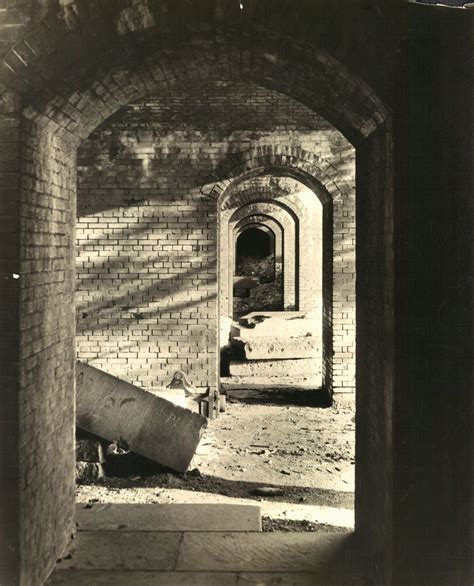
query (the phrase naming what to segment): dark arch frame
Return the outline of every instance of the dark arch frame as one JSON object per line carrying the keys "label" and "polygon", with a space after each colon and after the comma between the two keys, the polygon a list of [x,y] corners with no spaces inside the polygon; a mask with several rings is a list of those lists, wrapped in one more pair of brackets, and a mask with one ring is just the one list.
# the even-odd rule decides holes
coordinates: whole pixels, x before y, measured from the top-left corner
{"label": "dark arch frame", "polygon": [[[35,576],[34,559],[50,559],[52,565],[73,529],[74,492],[72,446],[74,422],[74,335],[72,303],[73,298],[74,152],[78,142],[121,106],[156,90],[164,83],[159,71],[167,70],[170,78],[190,75],[198,55],[220,76],[235,75],[287,94],[322,114],[352,142],[357,150],[357,224],[365,228],[357,234],[357,365],[357,419],[356,532],[370,557],[383,560],[381,567],[390,569],[392,481],[392,440],[391,421],[393,376],[392,255],[392,202],[390,114],[367,85],[325,52],[303,43],[289,47],[279,35],[258,33],[249,45],[252,31],[243,35],[230,27],[227,36],[186,35],[188,50],[155,33],[171,24],[167,19],[154,21],[160,3],[141,2],[149,8],[151,25],[134,27],[125,19],[124,29],[115,28],[115,19],[99,40],[90,34],[98,24],[84,8],[88,3],[75,2],[60,12],[48,15],[48,26],[38,25],[5,56],[0,73],[1,91],[5,97],[20,96],[23,104],[21,146],[23,156],[22,183],[21,258],[11,264],[23,278],[18,310],[27,315],[30,300],[27,294],[36,286],[26,260],[28,252],[48,245],[57,252],[57,266],[67,284],[62,294],[53,294],[42,312],[43,336],[52,345],[43,365],[35,370],[36,401],[44,401],[53,390],[63,398],[63,405],[50,414],[52,424],[71,450],[57,451],[58,467],[64,470],[50,482],[47,461],[35,481],[38,492],[47,490],[55,501],[55,510],[40,510],[38,502],[18,493],[17,508],[21,527],[27,527],[26,519],[36,519],[36,553],[26,541],[26,534],[18,533],[26,575]],[[20,404],[32,398],[32,383],[27,375],[34,339],[23,334],[19,341],[19,373],[16,379]],[[27,417],[12,420],[11,426],[18,426],[21,444],[40,449],[50,441],[47,428],[38,428],[32,438]],[[45,222],[52,229],[37,233],[26,239],[30,219],[40,219],[39,207],[52,209],[63,204],[62,234],[50,216]],[[45,326],[55,310],[63,338],[59,345],[52,334]],[[25,477],[33,455],[24,451],[18,465],[18,478]],[[51,367],[59,372],[55,389],[47,389]],[[41,513],[45,527],[50,520],[57,530],[41,535]],[[379,470],[367,490],[367,470]],[[29,171],[40,161],[41,167],[35,180]],[[56,45],[56,50],[41,50],[41,46]],[[61,74],[54,78],[46,72],[55,70]],[[300,160],[302,168],[312,162]],[[97,42],[106,50],[97,52]],[[250,49],[254,59],[245,59]],[[63,184],[54,183],[60,174]],[[168,42],[169,53],[161,51]],[[297,69],[306,73],[299,79]],[[51,26],[59,33],[51,36]],[[152,59],[159,55],[156,68]],[[288,72],[287,62],[296,73]],[[313,91],[318,82],[321,92]],[[283,155],[291,160],[292,152]],[[81,25],[89,21],[90,29]],[[324,186],[331,191],[330,181]]]}

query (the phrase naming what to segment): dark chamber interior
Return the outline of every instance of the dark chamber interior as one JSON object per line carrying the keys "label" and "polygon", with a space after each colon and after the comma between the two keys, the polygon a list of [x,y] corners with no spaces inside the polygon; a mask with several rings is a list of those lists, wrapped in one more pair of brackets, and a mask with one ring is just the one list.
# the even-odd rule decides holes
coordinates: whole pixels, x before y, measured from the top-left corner
{"label": "dark chamber interior", "polygon": [[272,251],[272,242],[269,234],[258,228],[249,228],[240,234],[237,239],[236,251],[237,259],[237,266],[241,257],[249,257],[257,259],[261,259],[270,255]]}

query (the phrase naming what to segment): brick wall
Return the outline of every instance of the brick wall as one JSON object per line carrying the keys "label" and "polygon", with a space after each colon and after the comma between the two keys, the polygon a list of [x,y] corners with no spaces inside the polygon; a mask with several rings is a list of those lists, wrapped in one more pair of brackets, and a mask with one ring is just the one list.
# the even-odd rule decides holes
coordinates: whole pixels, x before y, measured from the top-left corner
{"label": "brick wall", "polygon": [[20,552],[18,533],[19,496],[18,489],[20,469],[17,456],[19,447],[18,427],[19,423],[19,402],[18,398],[19,386],[19,369],[20,333],[18,328],[20,285],[20,224],[19,220],[20,148],[21,141],[18,100],[11,94],[0,99],[0,248],[2,252],[0,268],[0,325],[1,329],[0,344],[0,386],[2,390],[2,402],[0,420],[0,461],[2,465],[1,497],[0,502],[0,580],[13,584],[17,581]]}
{"label": "brick wall", "polygon": [[78,358],[145,388],[159,387],[167,383],[176,369],[184,369],[196,386],[215,386],[217,358],[217,256],[216,202],[201,192],[229,154],[260,145],[298,145],[338,162],[354,182],[354,151],[343,137],[322,119],[294,100],[252,84],[203,83],[175,90],[171,85],[166,95],[127,106],[99,128],[83,145],[78,154],[77,295],[77,340]]}
{"label": "brick wall", "polygon": [[[39,118],[35,120],[23,120],[23,139],[20,217],[21,224],[20,303],[20,390],[19,395],[20,417],[20,512],[19,516],[22,584],[40,584],[46,570],[50,570],[74,531],[74,462],[71,456],[74,449],[74,393],[74,353],[73,344],[75,333],[74,304],[74,237],[75,185],[76,179],[74,149],[59,134],[51,131],[57,128],[46,120]],[[28,530],[34,522],[37,531]]]}

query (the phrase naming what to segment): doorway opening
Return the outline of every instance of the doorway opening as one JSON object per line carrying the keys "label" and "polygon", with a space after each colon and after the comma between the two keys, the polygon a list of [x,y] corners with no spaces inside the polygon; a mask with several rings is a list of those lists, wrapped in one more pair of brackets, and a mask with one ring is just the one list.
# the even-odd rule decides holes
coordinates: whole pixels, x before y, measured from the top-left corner
{"label": "doorway opening", "polygon": [[[330,124],[290,98],[248,83],[230,83],[225,94],[216,82],[202,82],[201,95],[206,97],[221,136],[218,143],[211,124],[208,137],[188,124],[181,144],[179,120],[191,107],[178,87],[172,88],[174,99],[165,107],[157,94],[122,108],[84,142],[78,152],[77,295],[78,306],[77,339],[78,358],[104,372],[160,396],[167,396],[167,386],[176,371],[183,371],[197,393],[203,393],[215,374],[215,356],[221,341],[236,353],[229,357],[230,379],[217,381],[227,400],[226,412],[210,424],[189,470],[199,470],[194,478],[148,467],[126,454],[127,447],[113,441],[103,445],[106,462],[103,486],[85,480],[79,490],[81,501],[99,497],[125,502],[138,492],[145,503],[157,498],[150,485],[168,495],[167,482],[174,499],[211,498],[223,490],[229,499],[258,497],[258,491],[269,485],[280,491],[295,511],[292,518],[285,521],[282,508],[264,512],[269,528],[310,530],[320,524],[353,528],[355,406],[353,389],[343,389],[334,355],[347,367],[351,362],[341,355],[355,340],[338,348],[339,320],[332,324],[329,316],[341,317],[342,310],[355,312],[354,301],[342,299],[343,290],[332,285],[335,276],[345,273],[350,286],[355,287],[355,251],[347,249],[347,258],[334,258],[333,251],[353,243],[354,187],[340,175],[355,170],[355,150]],[[202,197],[199,182],[203,160],[213,165],[216,150],[225,163],[228,139],[222,131],[233,102],[252,104],[248,96],[257,92],[283,120],[293,108],[300,115],[301,134],[315,152],[300,150],[294,160],[279,152],[272,133],[262,129],[266,109],[248,106],[248,113],[236,125],[243,147],[251,137],[264,143],[247,153],[246,169],[236,173],[220,198]],[[317,157],[328,140],[340,149],[332,177],[338,190],[333,196],[324,186],[324,172],[302,167],[308,158]],[[230,320],[227,339],[216,339],[217,327]],[[351,390],[329,407],[334,390]],[[163,126],[163,118],[168,116],[173,103],[173,124]],[[272,164],[261,168],[261,155],[272,157]],[[185,491],[192,484],[196,498]],[[161,185],[164,167],[167,180]],[[113,468],[122,461],[125,469]]]}
{"label": "doorway opening", "polygon": [[255,224],[248,224],[237,234],[235,246],[235,264],[233,288],[233,315],[234,319],[241,317],[253,311],[283,311],[283,287],[281,238],[276,243],[276,235],[271,229],[263,225]]}
{"label": "doorway opening", "polygon": [[[97,67],[70,67],[79,76],[72,89],[59,74],[33,99],[26,97],[27,112],[22,131],[24,165],[36,178],[22,183],[24,206],[46,226],[24,239],[25,250],[33,252],[22,273],[22,291],[41,292],[41,302],[34,303],[34,320],[55,327],[35,328],[38,338],[23,335],[21,342],[25,357],[32,357],[23,388],[30,392],[31,408],[19,423],[25,444],[34,454],[49,446],[32,482],[20,483],[22,500],[28,503],[24,518],[49,519],[35,525],[33,538],[21,533],[27,575],[38,575],[33,561],[54,559],[68,541],[73,524],[74,327],[70,309],[73,305],[73,216],[77,142],[126,103],[140,101],[150,90],[166,92],[187,87],[192,89],[172,103],[189,105],[198,94],[197,85],[217,75],[216,91],[238,97],[238,105],[274,102],[258,99],[262,91],[290,101],[277,117],[266,114],[261,136],[255,139],[255,128],[223,130],[223,116],[206,156],[190,147],[187,122],[194,121],[202,132],[209,122],[209,103],[194,101],[201,112],[191,114],[179,128],[172,116],[164,116],[160,123],[161,141],[146,123],[134,126],[141,139],[125,133],[107,155],[96,143],[89,162],[101,180],[107,179],[111,159],[117,163],[124,152],[133,152],[131,168],[120,168],[119,178],[130,182],[99,194],[100,181],[82,186],[98,209],[87,216],[91,229],[98,231],[85,246],[84,268],[93,269],[102,261],[104,280],[90,270],[89,283],[106,280],[111,285],[98,293],[95,320],[81,330],[77,346],[92,353],[103,342],[110,342],[109,364],[124,376],[151,386],[161,384],[174,360],[191,365],[198,384],[218,385],[218,334],[229,314],[216,307],[225,301],[229,289],[219,296],[216,259],[221,252],[216,240],[217,199],[235,180],[239,181],[251,170],[258,175],[277,169],[314,177],[334,201],[343,193],[335,179],[337,172],[327,158],[328,151],[343,159],[347,151],[345,141],[333,146],[313,140],[309,132],[319,129],[318,111],[348,138],[349,148],[357,149],[357,257],[358,271],[357,294],[358,423],[357,430],[357,531],[370,551],[376,553],[389,542],[391,493],[392,305],[390,115],[369,88],[326,53],[301,44],[294,49],[275,35],[258,34],[248,45],[231,30],[212,44],[195,38],[196,47],[172,46],[162,60],[162,46],[146,45],[148,60],[135,59],[145,37],[158,38],[152,25],[137,36],[133,30],[119,40],[129,44],[130,52],[96,51]],[[346,362],[334,358],[347,347],[345,334],[331,336],[334,352],[323,359],[323,377],[327,376],[333,389],[354,386],[354,377],[346,373]],[[347,292],[347,300],[324,304],[323,336],[353,317],[344,314],[356,295]],[[290,139],[284,123],[295,106],[299,116],[311,126],[302,140]],[[117,244],[93,242],[100,232],[116,236]],[[48,404],[48,421],[39,426],[31,423]],[[121,264],[129,250],[144,253],[142,258]],[[252,88],[247,100],[234,90],[239,83]],[[331,235],[334,255],[344,262],[345,248],[338,249]],[[25,78],[40,70],[47,76],[49,68],[26,68]],[[61,14],[57,21],[59,29],[71,23]],[[162,256],[157,255],[153,236],[159,236]],[[192,229],[186,238],[180,238],[179,228]],[[51,427],[56,427],[58,441],[51,443]],[[252,140],[238,135],[241,130],[252,132]],[[117,274],[130,291],[120,291]],[[346,229],[335,216],[331,226]],[[21,474],[27,479],[28,464],[22,463]],[[334,282],[345,283],[344,269]],[[347,216],[349,232],[356,217]],[[185,151],[193,164],[183,165]],[[268,119],[274,132],[283,131],[269,137]],[[168,201],[170,190],[181,197]],[[179,162],[179,174],[168,165]],[[294,75],[288,75],[286,64],[291,64]],[[317,432],[317,420],[307,427]],[[166,340],[170,344],[160,346],[155,340]],[[218,142],[224,136],[227,140],[225,148]],[[131,244],[131,234],[142,241]],[[107,324],[113,333],[101,333]],[[107,360],[102,353],[92,359]],[[354,173],[345,182],[353,185]],[[88,29],[77,27],[78,36]],[[37,58],[48,59],[49,51]],[[52,386],[51,372],[57,375]],[[309,437],[301,445],[308,448]]]}

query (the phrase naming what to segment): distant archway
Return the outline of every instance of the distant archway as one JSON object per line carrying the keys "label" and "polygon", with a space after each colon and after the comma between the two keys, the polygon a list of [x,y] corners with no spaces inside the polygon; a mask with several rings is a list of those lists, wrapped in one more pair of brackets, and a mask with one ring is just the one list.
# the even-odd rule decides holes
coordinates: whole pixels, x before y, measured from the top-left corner
{"label": "distant archway", "polygon": [[[235,260],[233,298],[233,315],[234,319],[251,312],[260,311],[283,311],[283,293],[281,263],[277,266],[276,234],[265,225],[253,223],[246,226],[237,233],[235,239]],[[238,280],[243,277],[254,281],[250,289],[238,289]]]}
{"label": "distant archway", "polygon": [[274,236],[269,229],[265,229],[257,224],[247,227],[238,234],[236,241],[236,264],[238,265],[239,261],[239,257],[246,256],[250,256],[256,259],[260,259],[265,258],[274,253]]}

